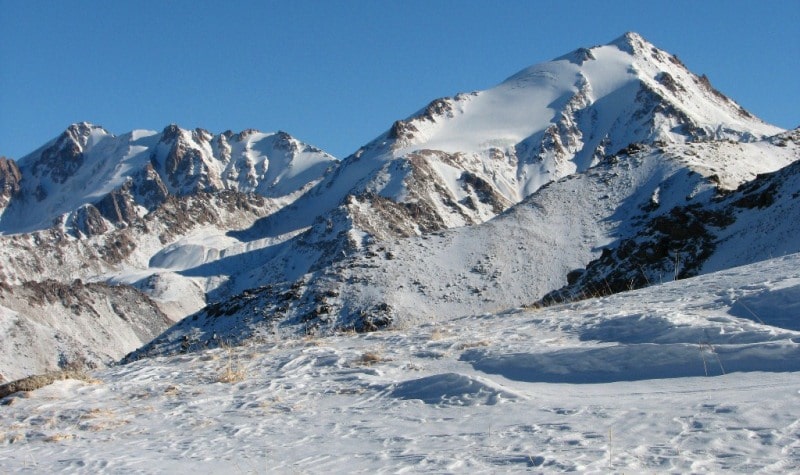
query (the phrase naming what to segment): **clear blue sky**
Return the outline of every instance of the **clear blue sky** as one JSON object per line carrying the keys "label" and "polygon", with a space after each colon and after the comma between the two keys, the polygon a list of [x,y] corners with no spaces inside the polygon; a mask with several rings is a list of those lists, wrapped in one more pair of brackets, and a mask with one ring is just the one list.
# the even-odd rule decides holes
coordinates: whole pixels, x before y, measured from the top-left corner
{"label": "clear blue sky", "polygon": [[557,57],[578,47],[606,43],[627,31],[636,31],[661,48],[678,55],[693,72],[707,74],[716,87],[762,119],[785,128],[800,126],[800,0],[776,1],[606,1],[330,0],[304,1],[104,0],[0,0],[0,154],[15,158],[26,155],[77,121],[90,121],[118,134],[135,129],[160,129],[173,122],[187,128],[200,127],[216,132],[254,128],[264,131],[284,130],[341,158],[387,129],[394,120],[406,117],[438,97],[491,87],[524,67]]}

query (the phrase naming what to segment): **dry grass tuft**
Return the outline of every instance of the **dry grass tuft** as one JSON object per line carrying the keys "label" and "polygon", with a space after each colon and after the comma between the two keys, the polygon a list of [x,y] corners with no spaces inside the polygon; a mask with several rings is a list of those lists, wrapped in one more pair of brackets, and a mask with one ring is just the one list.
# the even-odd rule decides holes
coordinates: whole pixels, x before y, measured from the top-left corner
{"label": "dry grass tuft", "polygon": [[240,382],[246,379],[246,369],[236,357],[235,361],[231,350],[228,350],[228,356],[226,365],[217,377],[216,382],[225,383],[235,383]]}
{"label": "dry grass tuft", "polygon": [[174,385],[171,385],[164,389],[164,394],[170,396],[177,396],[180,392],[178,387]]}
{"label": "dry grass tuft", "polygon": [[342,326],[334,328],[334,333],[336,334],[348,336],[357,336],[358,334],[355,329],[355,327],[340,327]]}
{"label": "dry grass tuft", "polygon": [[438,341],[443,339],[446,337],[444,333],[438,328],[433,328],[435,329],[431,332],[430,339],[432,341]]}
{"label": "dry grass tuft", "polygon": [[362,354],[355,362],[357,364],[370,366],[370,365],[386,361],[388,360],[382,356],[378,353],[373,351],[367,351]]}
{"label": "dry grass tuft", "polygon": [[235,383],[243,381],[246,377],[246,371],[241,368],[234,369],[230,366],[227,366],[226,370],[221,373],[217,378],[217,382],[224,383]]}
{"label": "dry grass tuft", "polygon": [[60,433],[58,433],[44,438],[45,443],[46,442],[59,442],[72,439],[75,438],[75,434]]}
{"label": "dry grass tuft", "polygon": [[79,420],[93,419],[99,417],[111,417],[115,416],[115,412],[109,409],[93,408],[83,413],[79,418]]}
{"label": "dry grass tuft", "polygon": [[487,340],[479,340],[481,341],[467,342],[461,343],[456,346],[456,350],[461,350],[478,347],[485,347],[490,345],[490,342]]}

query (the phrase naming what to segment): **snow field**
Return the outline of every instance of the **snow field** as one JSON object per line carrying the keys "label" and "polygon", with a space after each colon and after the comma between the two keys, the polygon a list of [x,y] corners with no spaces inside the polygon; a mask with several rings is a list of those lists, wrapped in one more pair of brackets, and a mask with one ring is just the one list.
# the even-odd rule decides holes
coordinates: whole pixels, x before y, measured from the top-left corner
{"label": "snow field", "polygon": [[526,309],[440,320],[434,323],[368,334],[337,333],[326,337],[298,338],[255,337],[240,346],[143,360],[93,373],[98,382],[62,381],[28,394],[6,397],[0,410],[0,466],[16,473],[127,473],[208,472],[392,473],[408,471],[489,473],[527,471],[787,473],[800,467],[800,357],[800,331],[740,315],[743,304],[757,312],[760,320],[778,325],[789,320],[779,303],[800,284],[800,254],[732,270],[598,299],[542,309]]}

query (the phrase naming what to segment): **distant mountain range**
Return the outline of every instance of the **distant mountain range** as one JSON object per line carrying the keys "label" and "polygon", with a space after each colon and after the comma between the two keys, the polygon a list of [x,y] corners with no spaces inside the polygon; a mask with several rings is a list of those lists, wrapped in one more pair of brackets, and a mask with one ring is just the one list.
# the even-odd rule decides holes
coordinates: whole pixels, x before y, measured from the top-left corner
{"label": "distant mountain range", "polygon": [[[8,379],[59,366],[105,364],[135,350],[131,358],[240,342],[264,333],[321,333],[343,329],[369,331],[527,305],[542,305],[610,293],[741,265],[800,250],[798,235],[800,133],[768,125],[713,88],[707,77],[694,75],[674,56],[655,47],[633,32],[608,44],[579,50],[521,71],[491,89],[435,100],[341,161],[284,133],[186,131],[172,124],[161,132],[135,131],[117,137],[90,123],[72,124],[63,134],[17,162],[0,158],[0,298],[2,373]],[[34,348],[35,357],[21,357],[21,348]],[[119,341],[118,334],[137,335]]]}

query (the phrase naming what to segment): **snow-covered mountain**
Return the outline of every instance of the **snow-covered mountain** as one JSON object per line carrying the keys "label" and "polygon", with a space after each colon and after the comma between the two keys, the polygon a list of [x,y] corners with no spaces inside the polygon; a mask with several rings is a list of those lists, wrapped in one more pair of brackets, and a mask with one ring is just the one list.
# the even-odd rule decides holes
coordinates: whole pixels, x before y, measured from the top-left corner
{"label": "snow-covered mountain", "polygon": [[[354,195],[358,204],[350,211],[371,235],[410,235],[485,221],[550,182],[576,172],[582,172],[632,143],[666,144],[723,139],[748,142],[779,133],[782,129],[766,124],[714,89],[706,77],[694,75],[674,56],[651,45],[635,33],[629,33],[606,45],[577,50],[557,59],[522,70],[492,89],[435,100],[412,117],[395,122],[391,129],[344,160],[340,167],[290,208],[262,222],[257,232],[275,234],[286,232],[288,226],[309,225],[314,218],[340,204],[347,195]],[[420,224],[419,214],[425,214],[426,221]],[[286,220],[286,213],[300,219]],[[328,206],[320,209],[320,200]]]}
{"label": "snow-covered mountain", "polygon": [[[134,355],[170,353],[186,348],[187,343],[197,347],[214,346],[221,340],[233,343],[261,334],[299,328],[310,333],[335,329],[371,330],[391,326],[417,325],[527,305],[541,305],[622,291],[800,251],[800,242],[790,238],[800,232],[799,220],[790,218],[797,213],[800,183],[796,178],[800,155],[800,134],[796,131],[753,143],[707,142],[656,147],[641,145],[611,156],[585,173],[571,175],[548,185],[494,219],[480,225],[456,228],[411,238],[374,242],[298,279],[252,287],[211,306],[175,326]],[[791,164],[782,169],[753,179],[734,192],[720,189],[716,169],[743,176],[753,171],[737,167],[752,166],[763,151],[773,161]],[[308,242],[285,242],[289,250],[266,265],[283,269],[308,257]],[[255,268],[248,277],[254,282],[267,273]]]}
{"label": "snow-covered mountain", "polygon": [[[370,243],[423,234],[485,222],[552,181],[576,173],[582,173],[632,144],[641,143],[664,147],[704,141],[731,141],[746,144],[782,131],[764,123],[712,88],[706,78],[693,75],[673,56],[657,48],[631,32],[609,44],[575,52],[519,72],[492,89],[436,100],[412,117],[395,123],[389,130],[342,161],[335,171],[289,206],[258,221],[249,231],[230,234],[242,240],[281,236],[315,226],[295,245],[272,251],[268,259],[280,258],[279,263],[263,265],[263,272],[253,271],[235,288],[241,290],[268,282],[294,280]],[[773,160],[768,154],[727,166],[704,167],[702,158],[694,161],[697,168],[717,175],[721,187],[734,188],[757,174],[775,170],[796,158],[785,154]]]}
{"label": "snow-covered mountain", "polygon": [[[631,32],[606,45],[583,49],[523,70],[493,88],[436,100],[341,161],[284,134],[226,133],[216,136],[202,130],[186,131],[170,125],[160,133],[137,131],[118,137],[90,124],[76,124],[60,137],[16,163],[0,160],[1,231],[0,276],[10,286],[48,278],[68,283],[75,279],[131,286],[149,296],[163,313],[180,322],[131,358],[242,341],[259,334],[331,331],[352,328],[361,331],[457,318],[464,315],[619,291],[800,251],[788,236],[797,232],[793,220],[769,225],[774,216],[796,208],[797,184],[789,178],[800,155],[797,133],[763,123],[712,87],[707,78],[689,72],[678,59]],[[749,222],[768,229],[755,247]],[[782,190],[763,199],[763,188]]]}
{"label": "snow-covered mountain", "polygon": [[[324,175],[336,162],[335,158],[282,132],[266,134],[251,130],[214,136],[203,130],[187,131],[171,124],[160,133],[138,130],[116,137],[99,126],[83,123],[70,126],[63,134],[17,162],[0,158],[0,281],[4,328],[36,328],[3,334],[4,348],[9,349],[0,371],[7,377],[16,377],[82,361],[91,364],[105,364],[140,346],[181,318],[205,306],[207,287],[214,287],[214,279],[188,279],[165,269],[170,267],[170,245],[194,235],[205,243],[204,259],[218,257],[222,246],[230,254],[232,239],[223,239],[226,231],[249,227],[253,221],[290,203]],[[59,298],[49,299],[47,289],[55,288]],[[6,295],[29,295],[9,303]],[[11,348],[30,348],[26,356]],[[47,299],[47,310],[34,302]],[[94,302],[98,292],[107,305]],[[140,315],[122,316],[140,308]]]}
{"label": "snow-covered mountain", "polygon": [[[361,331],[396,325],[411,325],[528,304],[550,302],[560,291],[564,299],[614,292],[697,274],[708,259],[725,259],[731,247],[747,248],[748,236],[724,237],[730,225],[754,221],[767,222],[778,209],[793,206],[793,183],[771,207],[739,213],[722,210],[725,195],[758,175],[780,169],[800,159],[797,131],[785,132],[761,122],[710,86],[706,78],[693,75],[675,57],[655,48],[636,34],[628,34],[608,45],[579,50],[556,60],[523,70],[493,89],[436,101],[344,160],[335,171],[291,205],[263,219],[247,232],[231,234],[242,239],[283,235],[309,223],[308,231],[254,256],[246,270],[233,275],[221,293],[212,294],[213,305],[177,325],[133,357],[240,340],[262,333],[297,327],[310,332],[349,327]],[[800,248],[774,233],[764,238],[760,251],[737,261],[738,265]],[[622,273],[624,257],[606,260],[639,234],[657,242],[643,248],[634,268]],[[589,278],[601,256],[617,275]],[[790,220],[780,228],[783,235],[798,231]],[[219,262],[202,266],[202,272],[210,272]],[[233,260],[227,268],[241,267],[242,260]],[[746,199],[727,197],[728,203]]]}
{"label": "snow-covered mountain", "polygon": [[171,124],[161,132],[138,130],[119,136],[114,136],[101,127],[86,123],[71,126],[57,138],[35,152],[24,157],[13,167],[4,162],[0,166],[0,180],[3,185],[4,206],[0,215],[0,233],[15,234],[59,226],[71,234],[89,236],[103,233],[115,227],[124,226],[154,210],[171,196],[180,197],[204,192],[210,193],[228,190],[243,193],[254,193],[267,198],[289,200],[317,181],[335,161],[333,157],[282,132],[267,134],[250,129],[236,134],[228,131],[216,136],[202,129],[188,131]]}

